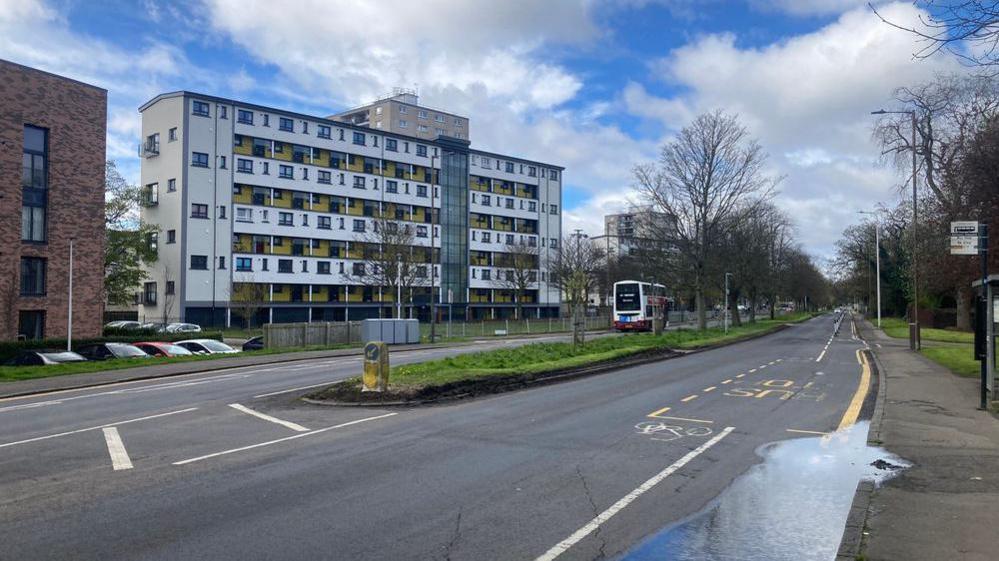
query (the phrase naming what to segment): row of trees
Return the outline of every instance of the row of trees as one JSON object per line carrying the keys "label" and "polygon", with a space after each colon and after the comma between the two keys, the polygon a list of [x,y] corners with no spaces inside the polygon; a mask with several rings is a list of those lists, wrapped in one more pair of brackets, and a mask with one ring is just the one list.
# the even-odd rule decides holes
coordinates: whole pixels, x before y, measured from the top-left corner
{"label": "row of trees", "polygon": [[829,283],[810,257],[796,244],[791,219],[773,203],[781,178],[766,173],[767,154],[734,115],[717,111],[700,115],[663,147],[658,161],[635,167],[634,173],[639,192],[639,217],[646,243],[640,244],[636,255],[623,258],[629,269],[665,285],[677,296],[688,295],[693,301],[700,329],[707,326],[707,298],[713,294],[723,294],[726,275],[729,279],[729,305],[736,325],[742,322],[737,304],[746,301],[752,322],[760,305],[767,304],[772,317],[779,300],[795,300],[805,304],[825,305],[830,297]]}
{"label": "row of trees", "polygon": [[[971,329],[972,283],[980,274],[980,262],[977,257],[949,255],[949,225],[951,221],[974,220],[990,224],[993,240],[997,239],[999,210],[999,80],[992,74],[939,75],[926,83],[897,89],[893,98],[904,111],[915,111],[915,145],[912,140],[912,120],[910,115],[886,115],[876,126],[874,135],[888,162],[894,164],[903,178],[911,174],[913,150],[916,156],[918,187],[916,228],[912,228],[911,185],[902,184],[903,202],[897,208],[880,208],[876,222],[882,229],[881,259],[883,299],[889,313],[905,313],[905,301],[911,301],[913,271],[919,282],[920,307],[955,307],[957,328]],[[847,228],[840,243],[837,259],[845,273],[838,284],[855,295],[860,295],[874,257],[874,223]]]}

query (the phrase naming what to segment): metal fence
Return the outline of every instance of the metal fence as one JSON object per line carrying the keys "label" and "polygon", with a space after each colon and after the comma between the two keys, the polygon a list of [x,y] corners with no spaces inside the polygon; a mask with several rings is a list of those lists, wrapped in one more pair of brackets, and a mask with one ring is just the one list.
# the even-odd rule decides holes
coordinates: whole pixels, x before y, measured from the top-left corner
{"label": "metal fence", "polygon": [[[516,335],[532,335],[550,333],[568,332],[572,330],[572,319],[568,317],[557,318],[492,320],[451,322],[444,321],[438,324],[435,329],[437,340],[444,340],[466,338],[498,337]],[[611,328],[611,319],[607,317],[585,317],[584,321],[586,331],[605,330]],[[429,323],[421,323],[421,336],[426,341],[430,341],[431,327]]]}

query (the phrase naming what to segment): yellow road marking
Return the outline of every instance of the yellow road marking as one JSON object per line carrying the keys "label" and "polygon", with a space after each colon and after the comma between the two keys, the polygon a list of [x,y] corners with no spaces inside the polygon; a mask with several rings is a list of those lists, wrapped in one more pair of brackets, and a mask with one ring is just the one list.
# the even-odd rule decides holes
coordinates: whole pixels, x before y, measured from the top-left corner
{"label": "yellow road marking", "polygon": [[683,421],[704,423],[713,424],[713,421],[700,419],[687,418],[666,416],[658,417],[658,418],[665,419]]}
{"label": "yellow road marking", "polygon": [[867,394],[870,382],[871,374],[870,367],[865,356],[864,357],[859,348],[856,352],[857,358],[862,367],[862,373],[859,385],[851,401],[836,430],[840,430],[854,424],[858,417],[862,406]]}
{"label": "yellow road marking", "polygon": [[647,417],[653,418],[654,417],[658,417],[659,415],[668,411],[672,408],[669,407],[665,407],[663,408],[658,410],[654,412],[647,415]]}
{"label": "yellow road marking", "polygon": [[727,379],[723,381],[722,380],[722,384],[728,384],[732,382],[732,379]]}
{"label": "yellow road marking", "polygon": [[828,435],[828,432],[816,431],[807,430],[793,429],[786,429],[787,432],[800,433],[807,434],[824,435]]}
{"label": "yellow road marking", "polygon": [[712,386],[710,387],[706,388],[702,391],[706,392],[709,392],[714,390],[718,387],[716,386]]}
{"label": "yellow road marking", "polygon": [[692,400],[698,397],[697,394],[695,394],[690,396],[689,396],[682,399],[681,401],[683,402],[687,402]]}

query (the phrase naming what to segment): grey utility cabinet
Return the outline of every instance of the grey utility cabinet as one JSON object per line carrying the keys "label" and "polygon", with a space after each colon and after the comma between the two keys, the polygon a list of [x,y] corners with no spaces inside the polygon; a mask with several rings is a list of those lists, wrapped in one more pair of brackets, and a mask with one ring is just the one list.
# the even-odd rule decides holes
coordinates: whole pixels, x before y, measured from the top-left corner
{"label": "grey utility cabinet", "polygon": [[382,341],[388,344],[412,344],[420,342],[420,331],[418,319],[366,319],[362,321],[361,330],[362,341],[365,343],[373,341]]}

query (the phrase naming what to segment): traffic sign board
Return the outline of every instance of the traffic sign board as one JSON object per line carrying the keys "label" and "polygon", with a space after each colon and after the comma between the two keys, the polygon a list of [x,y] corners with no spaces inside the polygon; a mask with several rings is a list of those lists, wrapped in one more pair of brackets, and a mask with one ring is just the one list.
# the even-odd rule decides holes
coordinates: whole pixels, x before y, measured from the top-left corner
{"label": "traffic sign board", "polygon": [[979,229],[979,223],[975,221],[951,221],[951,234],[956,235],[973,235],[977,236]]}
{"label": "traffic sign board", "polygon": [[950,252],[953,255],[977,255],[979,252],[979,240],[976,232],[976,234],[972,236],[964,235],[951,235]]}

